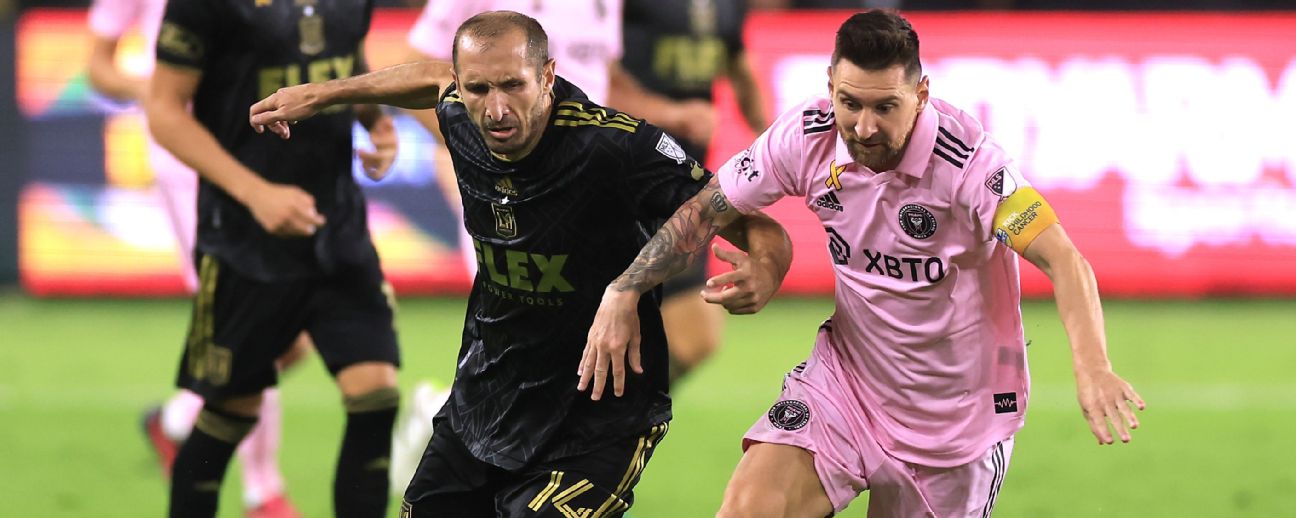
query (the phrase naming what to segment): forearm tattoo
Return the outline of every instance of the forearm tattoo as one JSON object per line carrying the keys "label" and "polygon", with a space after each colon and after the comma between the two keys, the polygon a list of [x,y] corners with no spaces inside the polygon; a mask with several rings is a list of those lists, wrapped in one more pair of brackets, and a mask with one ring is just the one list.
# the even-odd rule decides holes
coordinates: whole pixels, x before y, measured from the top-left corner
{"label": "forearm tattoo", "polygon": [[705,254],[707,246],[719,230],[718,216],[733,209],[719,187],[717,180],[713,178],[697,195],[683,204],[650,240],[625,272],[612,282],[611,287],[618,291],[634,290],[641,293],[659,284],[671,276],[683,270],[699,256]]}

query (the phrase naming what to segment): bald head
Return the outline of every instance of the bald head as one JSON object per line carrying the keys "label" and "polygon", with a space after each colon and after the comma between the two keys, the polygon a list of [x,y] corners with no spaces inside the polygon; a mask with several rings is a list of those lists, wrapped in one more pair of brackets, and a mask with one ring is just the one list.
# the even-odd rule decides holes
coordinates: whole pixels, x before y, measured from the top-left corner
{"label": "bald head", "polygon": [[477,14],[464,22],[456,31],[452,53],[452,63],[457,71],[459,67],[459,53],[462,46],[470,46],[479,51],[488,50],[503,37],[519,32],[526,38],[526,60],[538,69],[542,68],[549,60],[547,33],[536,20],[523,14],[511,11],[490,11]]}

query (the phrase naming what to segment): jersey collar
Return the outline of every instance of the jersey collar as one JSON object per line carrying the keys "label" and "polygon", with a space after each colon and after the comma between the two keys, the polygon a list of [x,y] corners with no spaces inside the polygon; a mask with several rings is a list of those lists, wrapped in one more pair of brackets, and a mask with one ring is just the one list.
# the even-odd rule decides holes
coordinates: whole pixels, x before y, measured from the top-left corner
{"label": "jersey collar", "polygon": [[[915,126],[901,161],[894,171],[917,178],[921,178],[925,175],[937,134],[938,116],[934,107],[929,100],[915,122]],[[861,166],[855,165],[843,139],[838,132],[835,148],[835,160],[837,164],[845,164],[849,167],[856,168]]]}

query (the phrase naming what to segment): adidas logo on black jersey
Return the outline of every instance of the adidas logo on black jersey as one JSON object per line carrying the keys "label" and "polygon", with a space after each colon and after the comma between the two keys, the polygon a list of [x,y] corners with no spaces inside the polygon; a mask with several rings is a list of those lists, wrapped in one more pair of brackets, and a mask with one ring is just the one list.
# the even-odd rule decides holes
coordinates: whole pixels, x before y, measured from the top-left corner
{"label": "adidas logo on black jersey", "polygon": [[815,203],[816,206],[840,212],[841,212],[845,209],[834,192],[829,192],[818,197]]}

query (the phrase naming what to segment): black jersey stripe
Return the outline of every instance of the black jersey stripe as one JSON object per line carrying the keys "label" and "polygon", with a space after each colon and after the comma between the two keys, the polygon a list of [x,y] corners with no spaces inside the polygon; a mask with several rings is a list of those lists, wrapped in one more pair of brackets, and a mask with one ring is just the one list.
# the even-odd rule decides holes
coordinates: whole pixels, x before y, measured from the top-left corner
{"label": "black jersey stripe", "polygon": [[957,160],[946,153],[939,147],[934,148],[933,153],[939,157],[945,160],[955,166],[961,168],[964,166],[963,162]]}
{"label": "black jersey stripe", "polygon": [[938,126],[938,130],[940,134],[944,136],[964,150],[964,151],[969,153],[973,151],[973,148],[969,147],[962,141],[956,137],[950,132],[944,128]]}
{"label": "black jersey stripe", "polygon": [[810,134],[828,131],[832,130],[835,126],[832,124],[827,124],[819,126],[808,126],[804,127],[803,134]]}
{"label": "black jersey stripe", "polygon": [[959,148],[957,148],[953,145],[943,139],[939,137],[936,140],[937,144],[944,147],[948,150],[953,154],[961,159],[966,160],[969,155],[964,152],[960,152]]}

